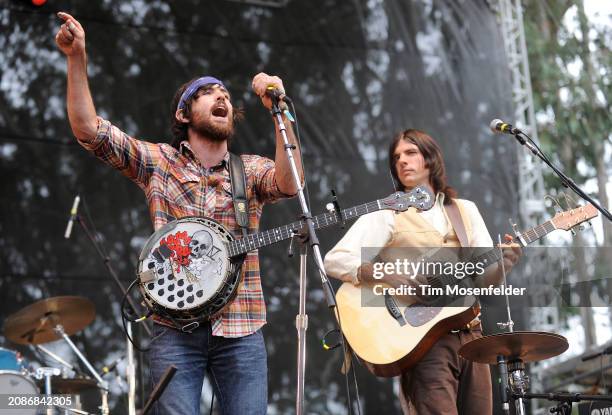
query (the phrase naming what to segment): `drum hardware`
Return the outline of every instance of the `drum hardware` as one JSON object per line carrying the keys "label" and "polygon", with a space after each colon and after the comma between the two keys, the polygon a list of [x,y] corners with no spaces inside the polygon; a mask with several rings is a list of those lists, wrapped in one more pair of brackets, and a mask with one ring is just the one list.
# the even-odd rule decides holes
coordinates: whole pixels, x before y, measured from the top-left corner
{"label": "drum hardware", "polygon": [[[127,295],[127,291],[114,269],[112,265],[110,257],[105,253],[107,252],[100,239],[95,236],[81,215],[77,214],[76,209],[71,211],[71,221],[76,221],[81,227],[94,247],[97,253],[102,260],[115,284],[120,290],[128,304],[133,315],[143,315],[139,312],[140,308],[136,304],[132,298]],[[127,321],[125,331],[127,339],[127,355],[133,354],[133,344],[131,340],[131,327],[128,334],[128,329],[132,324]],[[136,381],[135,376],[135,370],[127,372],[127,379],[129,390],[135,390]],[[128,410],[129,414],[135,414],[135,396],[128,394]],[[141,325],[150,338],[152,335],[152,331],[150,326],[147,321],[141,321]],[[87,204],[85,198],[79,195],[80,199],[83,203],[87,212]],[[89,222],[92,224],[91,228],[95,229],[92,218],[88,215]],[[144,395],[142,399],[144,402]]]}
{"label": "drum hardware", "polygon": [[[541,332],[514,331],[514,323],[511,316],[509,298],[506,292],[505,297],[507,317],[507,321],[498,323],[499,327],[508,329],[508,332],[489,335],[472,340],[461,347],[458,352],[463,358],[475,362],[498,366],[500,374],[500,395],[502,399],[502,409],[507,415],[509,411],[509,398],[515,401],[515,415],[526,415],[524,399],[528,398],[529,379],[525,372],[525,362],[537,361],[547,359],[559,355],[567,350],[569,346],[566,338],[557,334]],[[503,259],[501,236],[498,234],[498,243],[502,260],[499,262],[501,267],[504,285],[506,286],[506,272]]]}
{"label": "drum hardware", "polygon": [[[73,296],[65,296],[63,297],[54,297],[42,300],[28,306],[8,317],[5,322],[4,334],[10,340],[19,344],[33,345],[63,339],[96,379],[101,390],[102,398],[101,412],[105,415],[109,414],[108,401],[108,384],[99,375],[93,367],[68,336],[81,330],[93,321],[95,314],[94,304],[86,298]],[[61,372],[58,368],[43,368],[41,374],[45,379],[45,393],[50,394],[52,390],[50,377]]]}
{"label": "drum hardware", "polygon": [[[52,395],[51,376],[57,376],[61,374],[61,370],[56,368],[46,367],[42,367],[37,369],[36,376],[44,380],[44,388],[45,394],[49,396]],[[54,409],[49,406],[46,410],[47,415],[53,415]]]}
{"label": "drum hardware", "polygon": [[38,350],[50,357],[54,360],[59,363],[67,369],[72,370],[70,371],[76,372],[77,370],[74,366],[46,348],[39,344],[37,344],[33,346]]}
{"label": "drum hardware", "polygon": [[562,415],[571,415],[572,411],[572,405],[574,402],[589,401],[600,401],[612,402],[612,395],[589,395],[577,393],[568,393],[564,392],[560,393],[556,392],[546,393],[517,393],[513,393],[516,399],[539,399],[553,401],[557,402],[557,405],[549,410],[550,413],[554,413]]}

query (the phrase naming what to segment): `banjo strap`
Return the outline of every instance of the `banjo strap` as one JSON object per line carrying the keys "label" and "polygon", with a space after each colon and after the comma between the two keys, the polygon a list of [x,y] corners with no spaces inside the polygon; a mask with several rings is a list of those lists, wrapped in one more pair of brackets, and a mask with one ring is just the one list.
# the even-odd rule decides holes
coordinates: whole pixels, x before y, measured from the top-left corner
{"label": "banjo strap", "polygon": [[241,228],[243,236],[245,238],[248,234],[249,215],[248,212],[248,201],[246,195],[246,179],[243,161],[240,156],[230,153],[230,164],[229,168],[233,202],[236,221]]}

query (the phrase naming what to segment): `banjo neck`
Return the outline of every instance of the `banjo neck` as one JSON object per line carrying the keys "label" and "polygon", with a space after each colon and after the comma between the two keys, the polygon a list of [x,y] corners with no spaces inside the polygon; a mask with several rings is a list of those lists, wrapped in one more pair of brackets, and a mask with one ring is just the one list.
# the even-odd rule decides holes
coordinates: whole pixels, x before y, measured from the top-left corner
{"label": "banjo neck", "polygon": [[[327,227],[342,222],[353,220],[365,214],[381,210],[405,211],[410,207],[416,207],[422,210],[429,210],[434,202],[433,196],[429,190],[420,186],[407,193],[403,192],[396,192],[385,198],[355,206],[338,212],[335,210],[312,217],[314,229],[318,229]],[[242,255],[250,251],[288,239],[295,235],[300,233],[303,227],[303,221],[296,221],[286,225],[246,236],[228,243],[228,256],[233,257]]]}

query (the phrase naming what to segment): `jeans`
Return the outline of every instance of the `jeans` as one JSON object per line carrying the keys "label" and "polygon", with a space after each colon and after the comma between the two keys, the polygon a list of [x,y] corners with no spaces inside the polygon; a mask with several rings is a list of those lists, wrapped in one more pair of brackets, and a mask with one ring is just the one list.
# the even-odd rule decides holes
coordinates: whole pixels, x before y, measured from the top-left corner
{"label": "jeans", "polygon": [[175,364],[177,371],[153,409],[152,413],[162,415],[200,415],[200,398],[205,373],[209,373],[209,379],[215,394],[215,400],[219,406],[223,415],[238,415],[265,414],[267,409],[267,355],[261,329],[248,336],[237,338],[225,338],[211,335],[211,324],[203,324],[191,333],[186,333],[154,323],[154,337],[149,354],[152,386],[157,383],[168,366]]}

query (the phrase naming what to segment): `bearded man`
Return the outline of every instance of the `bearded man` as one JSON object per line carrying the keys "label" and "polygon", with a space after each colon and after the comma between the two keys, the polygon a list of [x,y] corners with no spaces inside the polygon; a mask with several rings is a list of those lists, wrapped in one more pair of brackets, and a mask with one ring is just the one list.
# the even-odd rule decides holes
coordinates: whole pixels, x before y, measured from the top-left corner
{"label": "bearded man", "polygon": [[[75,18],[66,13],[58,13],[63,22],[55,38],[57,46],[67,56],[67,110],[72,131],[81,145],[105,163],[118,170],[137,184],[145,193],[155,231],[170,221],[188,216],[206,216],[218,221],[237,237],[242,233],[235,216],[230,176],[228,144],[234,133],[234,121],[242,115],[233,107],[230,95],[222,81],[210,76],[196,78],[180,87],[175,96],[172,108],[172,144],[151,143],[133,138],[108,121],[97,116],[88,84],[84,29]],[[200,398],[204,376],[207,372],[223,414],[265,414],[267,407],[267,358],[261,328],[265,323],[265,305],[261,285],[257,251],[247,254],[242,269],[241,281],[235,299],[216,317],[188,333],[157,316],[153,331],[154,337],[149,354],[152,384],[156,383],[169,365],[175,365],[178,370],[153,410],[160,414],[200,414]],[[276,118],[276,160],[254,155],[241,155],[246,181],[245,185],[248,202],[248,229],[250,233],[257,230],[263,205],[295,195],[297,191]],[[284,90],[282,79],[259,72],[253,79],[252,88],[269,111],[273,101],[265,94],[268,87]],[[296,143],[289,121],[285,119],[290,145]],[[302,171],[299,147],[295,156],[298,172]]]}

